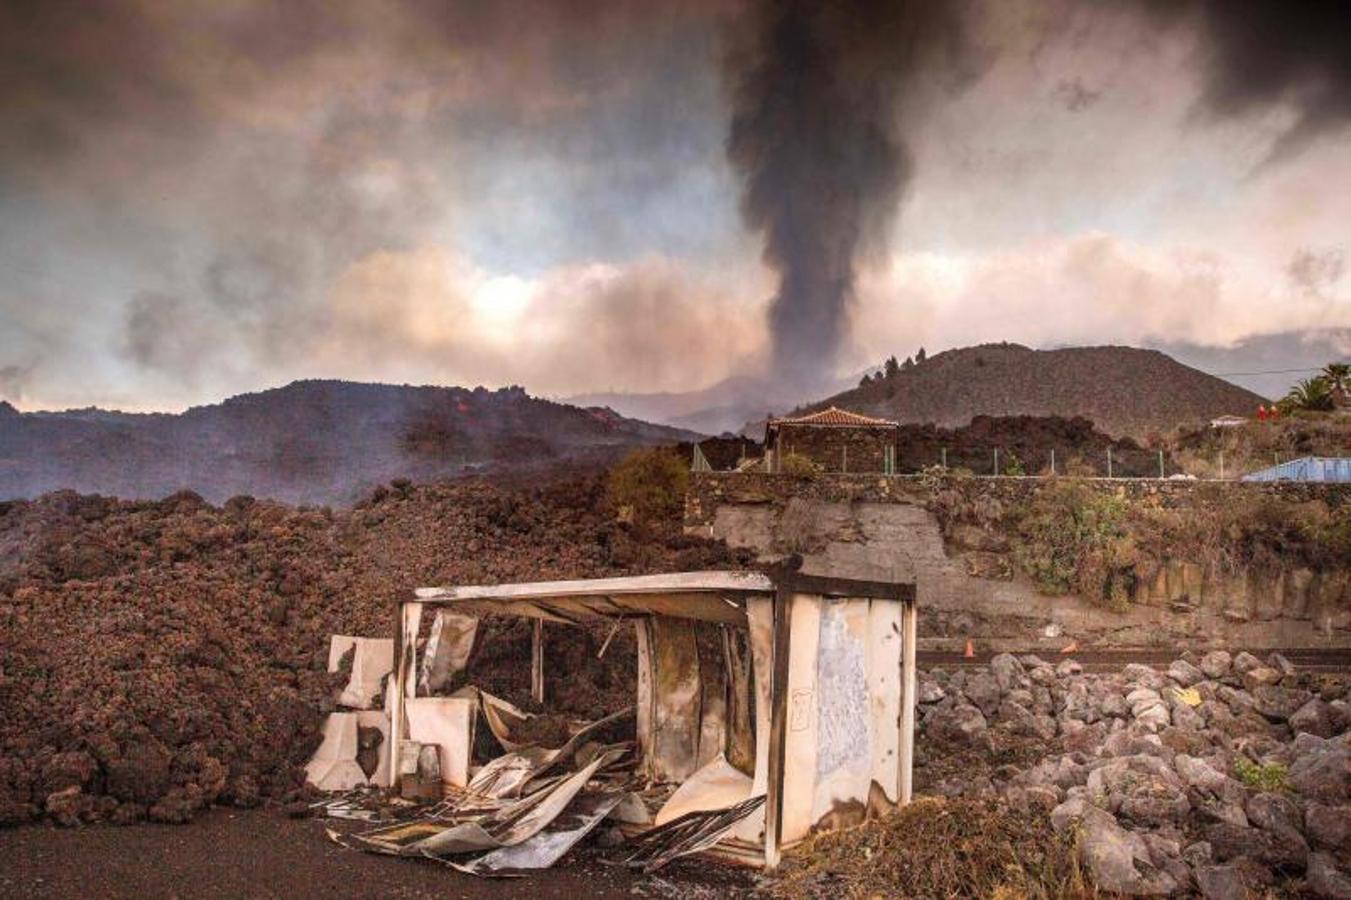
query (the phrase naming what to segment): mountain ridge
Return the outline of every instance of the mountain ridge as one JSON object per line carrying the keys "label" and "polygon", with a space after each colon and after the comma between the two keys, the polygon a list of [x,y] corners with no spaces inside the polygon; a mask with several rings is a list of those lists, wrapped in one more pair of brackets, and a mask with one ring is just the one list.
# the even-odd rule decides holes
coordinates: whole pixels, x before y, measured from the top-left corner
{"label": "mountain ridge", "polygon": [[890,375],[797,408],[796,412],[811,412],[833,405],[906,423],[923,423],[954,428],[968,423],[976,416],[1080,416],[1090,419],[1100,430],[1115,437],[1143,437],[1208,420],[1222,414],[1252,415],[1259,404],[1270,402],[1258,394],[1181,363],[1159,350],[1112,345],[1037,350],[1016,344],[985,344],[943,351]]}
{"label": "mountain ridge", "polygon": [[0,411],[6,423],[0,434],[0,499],[14,499],[64,489],[134,498],[155,498],[188,489],[216,503],[238,494],[252,494],[295,503],[348,504],[374,485],[398,478],[429,480],[473,473],[529,470],[564,460],[606,462],[632,447],[685,440],[692,432],[627,418],[605,407],[585,408],[532,397],[520,386],[499,389],[398,385],[310,378],[173,413],[127,413],[96,409],[24,413]]}

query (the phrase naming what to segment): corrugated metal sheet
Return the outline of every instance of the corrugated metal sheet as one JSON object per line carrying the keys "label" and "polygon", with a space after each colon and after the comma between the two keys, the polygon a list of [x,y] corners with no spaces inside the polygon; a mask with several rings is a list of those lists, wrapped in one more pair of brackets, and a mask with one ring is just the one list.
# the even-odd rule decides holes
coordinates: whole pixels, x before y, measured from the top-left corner
{"label": "corrugated metal sheet", "polygon": [[1313,482],[1351,482],[1351,457],[1303,457],[1243,476],[1244,481],[1266,482],[1283,480]]}

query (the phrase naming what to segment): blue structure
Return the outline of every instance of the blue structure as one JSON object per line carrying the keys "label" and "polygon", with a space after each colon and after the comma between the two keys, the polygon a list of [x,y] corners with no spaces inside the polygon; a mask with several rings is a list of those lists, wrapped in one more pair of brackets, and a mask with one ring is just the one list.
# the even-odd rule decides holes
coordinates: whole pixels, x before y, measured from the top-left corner
{"label": "blue structure", "polygon": [[1243,476],[1242,480],[1262,482],[1271,481],[1338,482],[1351,483],[1351,457],[1305,457],[1284,463]]}

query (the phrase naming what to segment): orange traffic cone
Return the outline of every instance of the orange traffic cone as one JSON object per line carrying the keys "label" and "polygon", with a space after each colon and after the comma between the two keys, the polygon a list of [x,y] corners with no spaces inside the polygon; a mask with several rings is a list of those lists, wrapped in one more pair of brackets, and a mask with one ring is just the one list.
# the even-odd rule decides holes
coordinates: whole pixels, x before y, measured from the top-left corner
{"label": "orange traffic cone", "polygon": [[1071,654],[1079,651],[1079,645],[1077,641],[1073,641],[1064,647],[1060,652],[1062,654]]}
{"label": "orange traffic cone", "polygon": [[967,638],[964,654],[965,658],[974,658],[975,654],[972,640]]}

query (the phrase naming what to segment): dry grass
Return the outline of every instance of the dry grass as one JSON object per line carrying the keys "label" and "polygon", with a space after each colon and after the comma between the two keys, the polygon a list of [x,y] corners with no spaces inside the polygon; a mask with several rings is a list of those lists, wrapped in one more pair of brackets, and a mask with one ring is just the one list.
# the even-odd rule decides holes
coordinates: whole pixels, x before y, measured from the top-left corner
{"label": "dry grass", "polygon": [[1045,816],[986,800],[922,798],[891,815],[848,830],[815,836],[787,853],[782,877],[767,889],[772,896],[796,898],[862,898],[885,897],[938,898],[973,897],[1001,898],[1083,898],[1096,896],[1079,867],[1072,838],[1055,834]]}
{"label": "dry grass", "polygon": [[1299,413],[1273,421],[1251,421],[1240,427],[1217,429],[1206,426],[1179,432],[1166,442],[1172,456],[1186,472],[1205,478],[1221,477],[1220,456],[1224,457],[1223,476],[1232,479],[1244,473],[1259,470],[1301,456],[1343,456],[1351,442],[1351,413]]}

